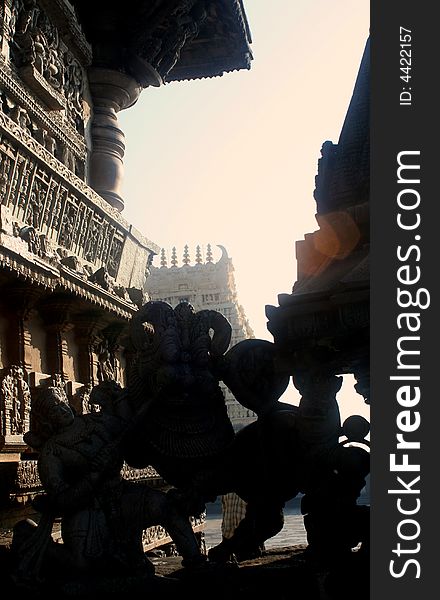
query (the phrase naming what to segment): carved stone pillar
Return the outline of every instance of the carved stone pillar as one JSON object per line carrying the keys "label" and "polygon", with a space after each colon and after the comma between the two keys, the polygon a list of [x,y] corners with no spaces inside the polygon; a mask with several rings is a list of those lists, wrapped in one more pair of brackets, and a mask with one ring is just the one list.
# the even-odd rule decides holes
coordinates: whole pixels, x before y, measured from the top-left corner
{"label": "carved stone pillar", "polygon": [[47,361],[50,372],[53,376],[59,375],[66,382],[68,378],[66,366],[66,361],[68,353],[67,343],[62,334],[72,327],[70,320],[71,301],[54,297],[47,300],[38,308],[43,319],[46,329],[47,339],[47,345],[46,349],[47,355]]}
{"label": "carved stone pillar", "polygon": [[92,145],[92,152],[89,164],[89,185],[111,205],[121,212],[124,204],[120,191],[123,175],[123,159],[125,150],[124,135],[118,124],[117,113],[135,103],[142,89],[135,79],[123,73],[111,69],[97,68],[90,68],[89,73],[89,83],[94,105],[94,112],[91,129]]}
{"label": "carved stone pillar", "polygon": [[32,362],[32,345],[31,334],[29,328],[29,322],[31,318],[34,305],[44,292],[44,290],[34,287],[29,287],[19,284],[14,287],[8,287],[4,294],[7,299],[9,326],[8,345],[7,354],[11,363],[23,367],[27,373],[31,370]]}

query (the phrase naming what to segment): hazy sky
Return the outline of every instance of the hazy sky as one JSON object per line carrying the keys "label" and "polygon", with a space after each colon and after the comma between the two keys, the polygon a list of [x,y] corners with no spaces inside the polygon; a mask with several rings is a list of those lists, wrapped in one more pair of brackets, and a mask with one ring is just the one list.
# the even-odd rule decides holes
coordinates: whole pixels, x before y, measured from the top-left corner
{"label": "hazy sky", "polygon": [[[126,207],[123,215],[150,239],[166,249],[177,246],[180,265],[184,244],[188,244],[193,260],[196,245],[223,244],[234,263],[238,295],[257,337],[273,340],[266,328],[265,304],[277,305],[277,293],[290,292],[296,277],[295,241],[317,229],[313,191],[320,149],[325,139],[337,142],[350,99],[369,29],[369,0],[244,0],[253,39],[252,47],[254,59],[250,70],[231,73],[218,78],[176,83],[145,90],[135,106],[120,114],[120,124],[126,135],[125,177],[124,192]],[[362,402],[356,402],[356,407],[362,409]],[[157,256],[153,264],[160,265]]]}

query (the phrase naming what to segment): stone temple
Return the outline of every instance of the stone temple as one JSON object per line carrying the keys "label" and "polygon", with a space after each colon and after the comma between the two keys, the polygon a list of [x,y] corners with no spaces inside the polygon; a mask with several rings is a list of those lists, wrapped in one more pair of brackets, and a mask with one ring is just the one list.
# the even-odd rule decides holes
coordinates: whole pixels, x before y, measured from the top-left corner
{"label": "stone temple", "polygon": [[160,249],[121,215],[125,203],[120,191],[123,171],[124,135],[118,125],[117,113],[134,105],[143,89],[168,82],[218,76],[231,71],[250,68],[250,35],[242,0],[172,1],[159,0],[139,2],[122,11],[120,3],[110,0],[105,3],[61,0],[1,0],[0,5],[0,402],[0,525],[6,533],[19,515],[29,510],[29,500],[41,489],[34,457],[22,439],[28,428],[33,394],[49,385],[59,386],[78,413],[89,411],[88,396],[93,385],[109,379],[125,384],[125,372],[131,356],[125,338],[128,321],[145,299],[146,281],[153,257]]}

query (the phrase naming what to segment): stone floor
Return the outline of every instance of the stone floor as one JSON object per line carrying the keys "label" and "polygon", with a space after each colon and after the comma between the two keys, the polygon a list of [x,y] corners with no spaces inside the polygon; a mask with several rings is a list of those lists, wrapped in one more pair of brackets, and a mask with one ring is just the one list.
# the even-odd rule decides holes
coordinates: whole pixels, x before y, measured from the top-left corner
{"label": "stone floor", "polygon": [[57,600],[71,599],[80,600],[105,598],[110,599],[145,597],[147,593],[150,599],[156,597],[161,600],[185,596],[195,600],[233,600],[237,599],[270,600],[365,600],[369,598],[368,567],[355,551],[347,562],[332,573],[317,573],[306,560],[305,545],[269,549],[261,558],[242,562],[238,565],[223,566],[209,565],[205,568],[189,571],[182,568],[180,557],[164,558],[152,558],[156,573],[154,577],[120,578],[116,580],[91,579],[80,582],[74,581],[62,586],[50,584],[37,589],[22,588],[15,586],[9,577],[7,549],[3,549],[0,555],[0,575],[4,597],[33,599],[57,596]]}
{"label": "stone floor", "polygon": [[153,559],[156,569],[156,575],[179,580],[184,588],[193,595],[193,598],[227,600],[248,598],[274,600],[293,600],[297,598],[303,600],[367,600],[369,596],[369,580],[368,567],[355,551],[346,565],[341,565],[337,572],[330,573],[320,573],[313,569],[306,558],[306,545],[269,549],[261,558],[245,561],[234,567],[217,567],[194,573],[188,573],[180,567],[180,558]]}

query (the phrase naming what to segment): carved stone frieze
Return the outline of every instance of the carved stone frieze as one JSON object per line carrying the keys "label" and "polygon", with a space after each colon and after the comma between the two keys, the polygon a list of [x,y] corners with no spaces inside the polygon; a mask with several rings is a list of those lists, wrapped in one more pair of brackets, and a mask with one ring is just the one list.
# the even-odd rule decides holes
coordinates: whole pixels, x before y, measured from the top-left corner
{"label": "carved stone frieze", "polygon": [[108,204],[83,181],[78,177],[69,169],[53,156],[49,152],[33,139],[31,135],[19,127],[15,126],[12,120],[0,112],[0,126],[8,136],[16,139],[20,142],[20,146],[24,146],[27,150],[47,165],[50,170],[58,174],[67,181],[69,185],[75,188],[90,199],[93,203],[97,205],[105,211],[111,212],[114,217],[117,217],[118,212],[108,208]]}
{"label": "carved stone frieze", "polygon": [[161,479],[160,475],[157,472],[152,466],[150,466],[140,469],[136,469],[131,467],[125,463],[122,470],[122,478],[129,480],[136,481],[148,479]]}
{"label": "carved stone frieze", "polygon": [[75,11],[71,3],[64,0],[40,0],[40,4],[44,11],[49,14],[53,22],[62,34],[63,38],[68,44],[71,49],[84,66],[88,66],[91,62],[92,58],[92,51],[90,45],[87,41],[76,16]]}
{"label": "carved stone frieze", "polygon": [[60,30],[54,25],[47,12],[40,7],[36,0],[13,0],[9,30],[10,34],[10,59],[20,76],[50,110],[58,110],[65,109],[65,115],[78,132],[84,133],[84,118],[82,100],[84,88],[85,73],[80,63],[69,50],[60,35]]}
{"label": "carved stone frieze", "polygon": [[[40,256],[41,246],[45,239],[91,264],[98,266],[105,265],[109,274],[116,279],[118,271],[126,233],[117,227],[117,223],[97,209],[102,202],[84,183],[84,188],[93,199],[93,203],[78,190],[72,189],[72,183],[82,188],[82,182],[54,157],[21,128],[13,123],[11,119],[0,113],[0,126],[8,126],[19,139],[31,146],[27,149],[5,136],[0,137],[0,197],[3,204],[7,206],[14,220],[22,227],[27,226],[21,237],[30,243],[29,250]],[[40,161],[41,157],[45,158],[45,166]],[[29,150],[33,151],[38,156],[33,156]],[[38,238],[42,235],[46,236],[43,240]]]}
{"label": "carved stone frieze", "polygon": [[[155,547],[168,543],[172,541],[169,535],[165,529],[159,525],[145,529],[143,533],[142,540],[144,550],[149,550]],[[191,517],[190,520],[194,531],[203,531],[206,520],[206,514],[204,514],[199,517]]]}
{"label": "carved stone frieze", "polygon": [[162,543],[170,543],[171,539],[167,531],[162,527],[157,525],[147,528],[143,533],[142,538],[142,542],[144,549],[149,549]]}
{"label": "carved stone frieze", "polygon": [[[26,110],[26,119],[32,121],[30,130],[34,138],[47,148],[44,137],[48,136],[59,141],[60,148],[58,152],[62,160],[62,154],[67,152],[71,153],[74,159],[84,164],[86,156],[86,147],[82,129],[79,133],[73,124],[69,123],[62,115],[55,111],[48,113],[46,108],[35,95],[29,93],[18,77],[0,55],[0,87],[4,90],[2,106],[0,104],[0,109],[11,117],[14,121],[19,122],[14,117],[14,113]],[[68,166],[67,161],[61,160]],[[26,124],[25,129],[30,129]],[[21,124],[23,128],[23,120]]]}
{"label": "carved stone frieze", "polygon": [[42,488],[42,484],[38,472],[37,460],[26,460],[18,462],[15,485],[17,492],[32,491],[40,491]]}

